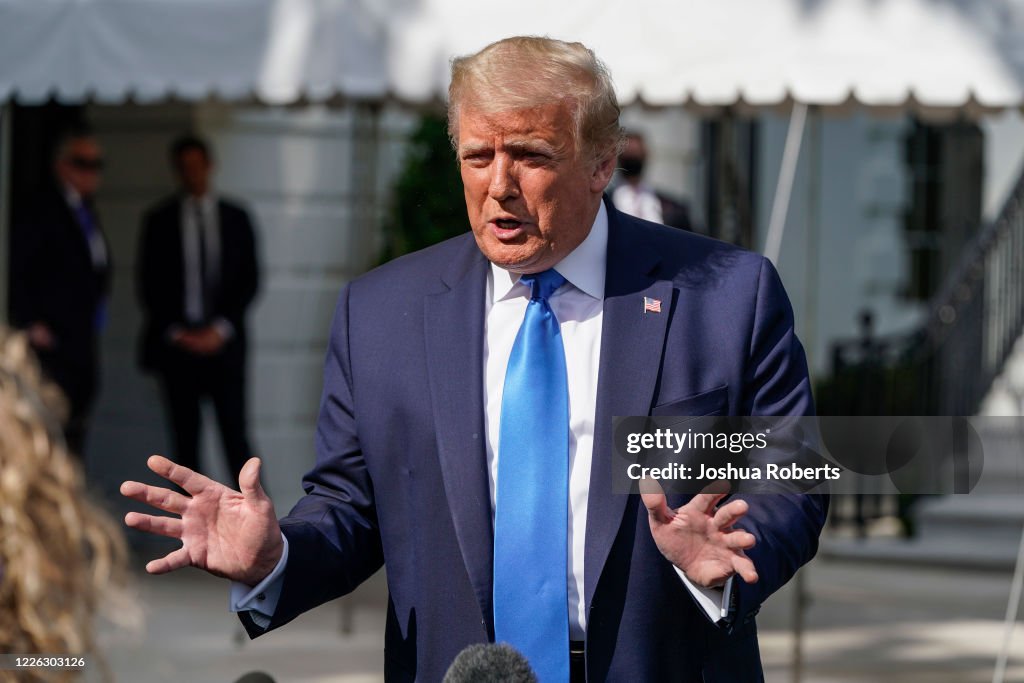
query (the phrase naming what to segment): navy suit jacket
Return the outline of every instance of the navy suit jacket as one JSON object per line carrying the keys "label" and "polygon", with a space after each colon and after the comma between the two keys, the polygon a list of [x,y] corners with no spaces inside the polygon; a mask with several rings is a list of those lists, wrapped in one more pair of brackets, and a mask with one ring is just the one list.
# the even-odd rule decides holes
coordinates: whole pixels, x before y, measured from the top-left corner
{"label": "navy suit jacket", "polygon": [[[484,442],[483,367],[485,292],[489,265],[469,233],[384,265],[349,284],[340,295],[332,328],[317,435],[317,464],[304,478],[305,495],[281,524],[291,549],[272,629],[305,611],[348,592],[385,564],[390,595],[386,631],[385,671],[388,681],[440,681],[453,658],[467,645],[493,639],[492,590],[492,519]],[[755,585],[738,584],[730,625],[715,625],[703,613],[653,541],[645,508],[638,496],[612,494],[612,416],[652,414],[803,415],[814,411],[804,355],[794,333],[791,309],[775,270],[765,258],[716,241],[634,219],[609,208],[609,243],[594,447],[585,544],[586,667],[589,681],[755,681],[762,677],[753,617],[763,600],[813,556],[826,510],[823,497],[806,495],[754,495],[742,526],[758,537],[751,555],[761,578]],[[662,301],[662,314],[643,313],[644,296]],[[263,632],[243,616],[252,637]]]}

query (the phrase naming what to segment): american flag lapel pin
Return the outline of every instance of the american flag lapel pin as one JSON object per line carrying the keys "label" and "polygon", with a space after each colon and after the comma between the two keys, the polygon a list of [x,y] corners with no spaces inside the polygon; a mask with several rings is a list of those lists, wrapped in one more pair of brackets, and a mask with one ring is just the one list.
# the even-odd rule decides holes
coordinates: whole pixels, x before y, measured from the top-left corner
{"label": "american flag lapel pin", "polygon": [[661,300],[648,297],[644,297],[644,312],[645,314],[649,312],[654,313],[661,313]]}

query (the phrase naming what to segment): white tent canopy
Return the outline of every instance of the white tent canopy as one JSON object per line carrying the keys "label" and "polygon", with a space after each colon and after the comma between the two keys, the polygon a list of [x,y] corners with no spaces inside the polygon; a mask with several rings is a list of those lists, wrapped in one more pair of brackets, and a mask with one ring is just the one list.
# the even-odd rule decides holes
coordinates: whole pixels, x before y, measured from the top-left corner
{"label": "white tent canopy", "polygon": [[0,98],[34,103],[52,97],[62,101],[151,101],[172,97],[183,99],[255,99],[273,104],[334,98],[387,99],[418,103],[443,100],[449,59],[505,36],[525,33],[579,40],[594,48],[611,68],[623,103],[705,106],[769,106],[793,101],[824,106],[860,105],[981,111],[1024,106],[1024,0],[637,0],[632,3],[586,0],[496,2],[449,0],[0,0]]}

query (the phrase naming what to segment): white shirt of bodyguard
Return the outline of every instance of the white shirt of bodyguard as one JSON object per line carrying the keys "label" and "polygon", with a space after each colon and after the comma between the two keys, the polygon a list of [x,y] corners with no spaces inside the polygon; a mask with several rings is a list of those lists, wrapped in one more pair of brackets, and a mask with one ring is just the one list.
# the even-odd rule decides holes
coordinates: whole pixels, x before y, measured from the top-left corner
{"label": "white shirt of bodyguard", "polygon": [[[584,559],[588,494],[593,453],[598,375],[600,356],[608,233],[608,215],[602,202],[592,229],[584,242],[554,267],[567,281],[548,300],[559,323],[566,358],[567,380],[569,388],[569,443],[568,558],[567,582],[571,640],[584,640],[586,617],[584,601]],[[501,403],[507,364],[530,297],[530,289],[518,282],[519,276],[492,264],[487,283],[484,362],[484,407],[487,459],[493,520],[495,505]],[[231,592],[231,611],[251,610],[252,619],[261,627],[268,625],[280,594],[281,578],[287,559],[287,543],[285,539],[285,551],[275,570],[255,588],[233,582]],[[723,590],[702,588],[694,584],[677,568],[680,577],[713,622],[723,618]]]}
{"label": "white shirt of bodyguard", "polygon": [[[180,199],[180,221],[184,274],[184,312],[186,320],[190,325],[206,320],[209,312],[204,310],[203,285],[204,274],[200,272],[199,252],[202,239],[206,260],[206,278],[215,281],[219,279],[220,249],[220,232],[217,199],[211,192],[199,197],[185,196]],[[225,341],[234,335],[234,329],[230,322],[222,317],[215,317],[210,321]],[[175,324],[166,331],[167,339],[172,339],[182,330],[182,326]]]}

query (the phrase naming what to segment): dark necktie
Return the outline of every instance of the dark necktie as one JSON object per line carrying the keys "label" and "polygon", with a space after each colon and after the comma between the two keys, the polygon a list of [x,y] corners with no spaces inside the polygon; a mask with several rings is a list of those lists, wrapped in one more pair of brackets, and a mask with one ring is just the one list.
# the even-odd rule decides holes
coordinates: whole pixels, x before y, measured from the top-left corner
{"label": "dark necktie", "polygon": [[208,281],[208,274],[209,270],[208,263],[206,227],[202,207],[199,201],[193,201],[195,223],[197,231],[197,240],[198,248],[197,253],[199,280],[199,320],[206,322],[210,307],[210,289]]}
{"label": "dark necktie", "polygon": [[531,287],[531,298],[511,352],[504,383],[500,422],[494,548],[494,613],[496,641],[509,643],[527,657],[542,683],[569,681],[568,597],[567,593],[569,412],[565,356],[559,324],[547,300],[566,280],[553,269],[538,274],[521,276],[520,282]]}
{"label": "dark necktie", "polygon": [[[95,271],[97,267],[93,253],[93,239],[97,230],[95,220],[85,200],[79,202],[75,210],[75,216],[84,237],[91,265]],[[107,300],[105,295],[100,294],[97,300],[94,316],[94,327],[97,332],[105,327],[107,319]]]}

